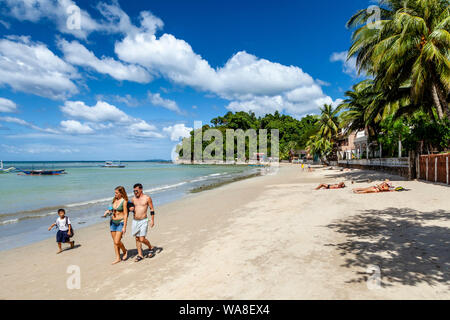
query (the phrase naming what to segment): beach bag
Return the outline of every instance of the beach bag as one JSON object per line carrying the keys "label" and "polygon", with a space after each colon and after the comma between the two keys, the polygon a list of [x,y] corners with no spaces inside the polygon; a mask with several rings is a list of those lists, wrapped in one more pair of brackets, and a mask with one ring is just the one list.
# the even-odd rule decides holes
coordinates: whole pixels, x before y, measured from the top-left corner
{"label": "beach bag", "polygon": [[[72,233],[71,231],[71,235],[68,235],[69,238],[72,238],[74,235],[74,230],[72,225],[71,229]],[[68,227],[69,226],[68,223],[68,218],[66,215],[65,219],[66,217],[66,226]]]}

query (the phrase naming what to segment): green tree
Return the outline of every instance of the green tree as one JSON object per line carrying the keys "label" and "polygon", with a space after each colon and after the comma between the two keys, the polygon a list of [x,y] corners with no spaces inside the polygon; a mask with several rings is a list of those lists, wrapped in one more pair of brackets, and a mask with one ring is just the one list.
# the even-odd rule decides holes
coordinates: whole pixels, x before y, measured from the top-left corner
{"label": "green tree", "polygon": [[323,162],[327,163],[333,160],[337,160],[337,140],[339,132],[339,117],[338,115],[340,108],[333,108],[332,105],[325,104],[322,108],[320,108],[321,113],[315,126],[316,128],[315,132],[309,138],[306,144],[307,150],[312,154],[320,157]]}
{"label": "green tree", "polygon": [[[283,161],[289,159],[289,152],[293,150],[305,148],[310,136],[317,132],[318,117],[309,115],[299,120],[287,115],[281,115],[278,111],[273,114],[268,114],[263,117],[256,117],[254,113],[240,112],[229,112],[224,115],[212,119],[211,123],[214,128],[222,132],[224,138],[223,141],[224,150],[226,150],[226,135],[225,133],[227,129],[241,129],[245,131],[249,129],[255,129],[259,135],[259,129],[266,129],[268,133],[268,153],[271,154],[271,129],[275,129],[279,130],[279,143],[280,157]],[[191,153],[191,159],[193,159],[194,131],[190,133]],[[183,156],[183,151],[181,146],[176,149],[180,156]],[[246,158],[249,159],[248,149],[248,139],[246,142]],[[235,157],[237,154],[237,138],[234,142],[235,148]],[[211,142],[203,141],[203,150]],[[210,128],[209,124],[202,127],[203,132]],[[259,136],[258,137],[258,148],[259,146]]]}
{"label": "green tree", "polygon": [[333,109],[332,105],[326,104],[320,109],[321,113],[319,120],[319,135],[331,141],[335,139],[339,131],[339,120],[338,115],[339,109],[337,108]]}
{"label": "green tree", "polygon": [[317,136],[319,135],[313,135],[315,136],[311,136],[307,144],[307,149],[309,153],[319,157],[325,164],[329,163],[328,157],[331,153],[333,150],[331,141],[323,137]]}
{"label": "green tree", "polygon": [[358,27],[352,37],[353,42],[348,55],[349,57],[356,56],[359,70],[373,76],[376,87],[389,95],[396,95],[408,93],[411,99],[409,104],[418,110],[423,106],[429,107],[434,106],[441,120],[446,114],[450,119],[450,113],[448,109],[450,85],[450,32],[450,17],[448,0],[382,0],[379,4],[383,6],[381,20],[374,25],[370,23],[370,16],[366,10],[360,10],[346,23],[350,27]]}

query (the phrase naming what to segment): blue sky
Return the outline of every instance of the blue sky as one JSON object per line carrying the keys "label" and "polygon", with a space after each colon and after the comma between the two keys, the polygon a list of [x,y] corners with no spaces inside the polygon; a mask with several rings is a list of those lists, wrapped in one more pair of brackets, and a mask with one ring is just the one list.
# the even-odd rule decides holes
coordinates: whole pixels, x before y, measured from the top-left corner
{"label": "blue sky", "polygon": [[0,0],[0,159],[5,160],[126,160],[169,159],[173,148],[198,120],[208,123],[210,119],[230,111],[254,111],[258,116],[277,111],[299,118],[304,115],[316,113],[324,103],[339,103],[345,91],[358,80],[353,61],[345,62],[345,52],[350,44],[351,31],[346,29],[345,23],[354,12],[373,4],[369,1],[357,0],[312,2],[308,1],[269,1],[159,0],[140,1],[32,0]]}

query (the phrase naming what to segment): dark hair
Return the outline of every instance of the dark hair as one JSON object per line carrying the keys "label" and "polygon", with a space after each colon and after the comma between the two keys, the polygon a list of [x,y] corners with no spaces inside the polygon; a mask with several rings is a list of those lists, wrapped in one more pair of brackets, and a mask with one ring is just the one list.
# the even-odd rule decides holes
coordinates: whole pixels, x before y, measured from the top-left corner
{"label": "dark hair", "polygon": [[143,189],[143,188],[142,184],[138,183],[136,184],[135,184],[133,188],[136,188]]}
{"label": "dark hair", "polygon": [[58,212],[58,214],[62,212],[65,214],[66,213],[64,209],[59,209]]}

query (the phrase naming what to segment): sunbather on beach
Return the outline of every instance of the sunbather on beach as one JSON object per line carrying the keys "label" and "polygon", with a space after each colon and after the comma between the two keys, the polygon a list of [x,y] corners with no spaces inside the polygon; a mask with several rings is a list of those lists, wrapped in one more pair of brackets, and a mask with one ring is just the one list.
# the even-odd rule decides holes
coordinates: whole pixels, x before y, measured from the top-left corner
{"label": "sunbather on beach", "polygon": [[363,188],[354,188],[352,192],[360,194],[369,193],[387,192],[391,192],[395,191],[395,190],[389,182],[386,181],[382,183],[381,184],[369,187]]}
{"label": "sunbather on beach", "polygon": [[345,183],[343,182],[338,183],[340,184],[321,184],[314,190],[325,189],[336,189],[345,188]]}

